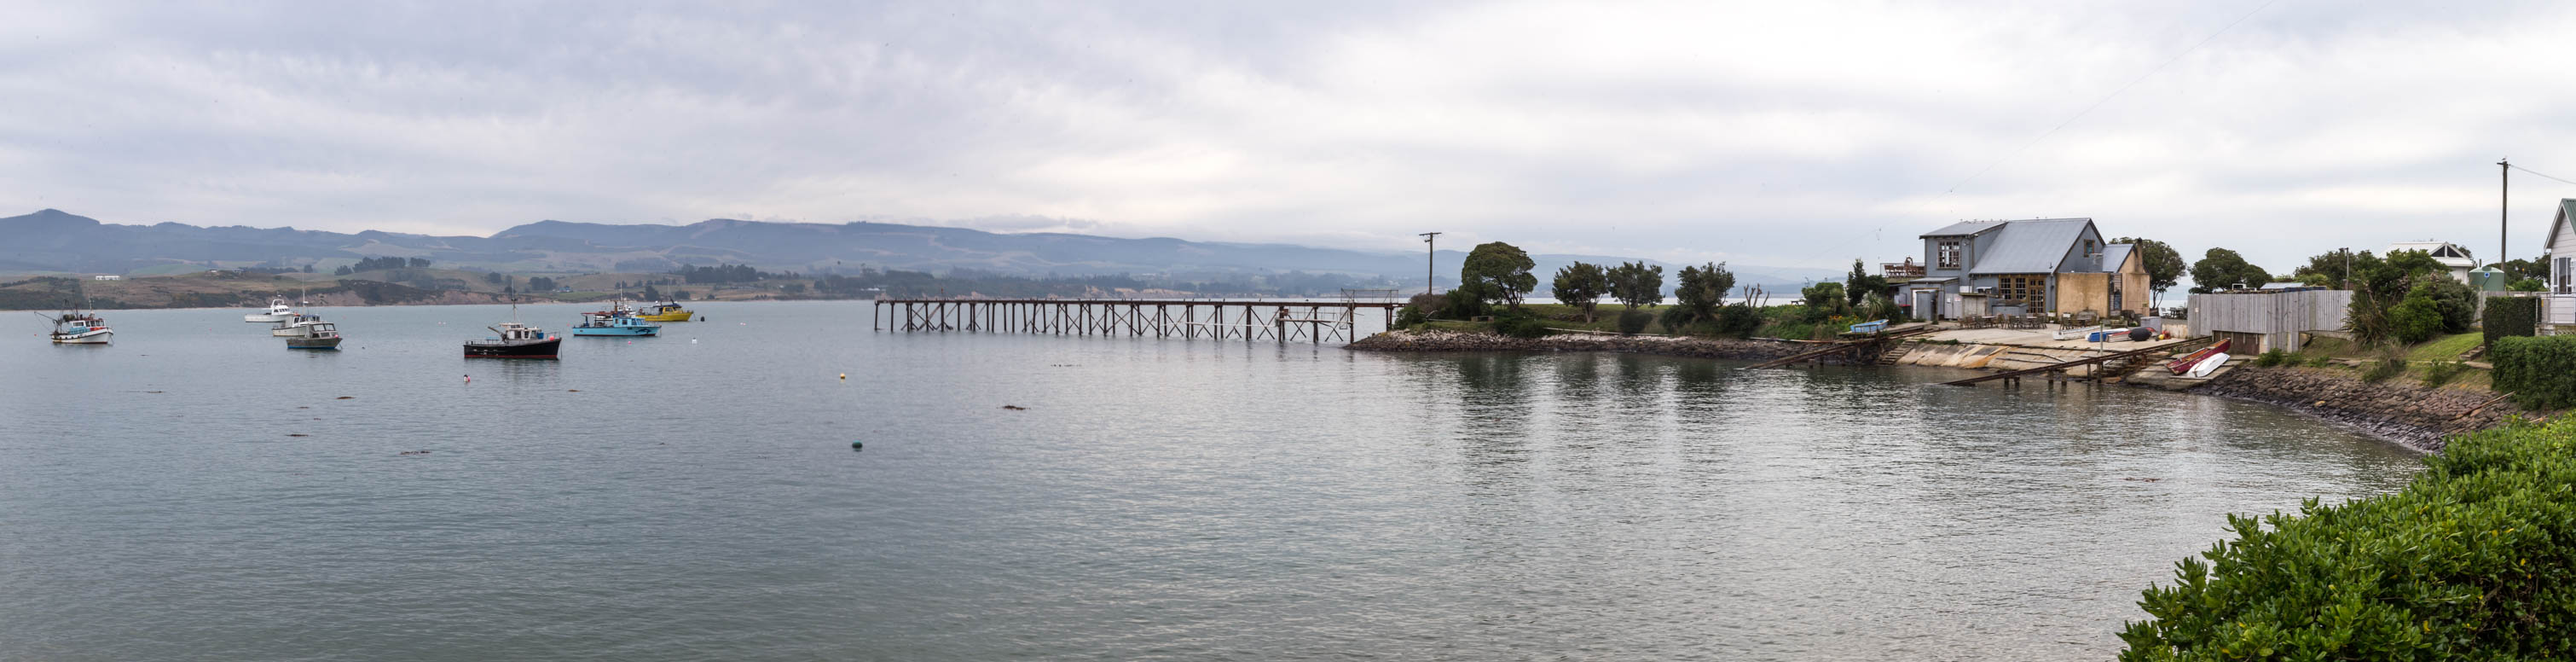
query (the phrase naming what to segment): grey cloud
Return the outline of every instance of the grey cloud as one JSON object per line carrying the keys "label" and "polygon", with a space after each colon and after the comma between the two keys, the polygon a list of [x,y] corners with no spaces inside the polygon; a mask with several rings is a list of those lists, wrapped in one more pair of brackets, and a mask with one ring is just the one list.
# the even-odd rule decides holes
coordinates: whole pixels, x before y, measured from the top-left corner
{"label": "grey cloud", "polygon": [[[1823,267],[1901,257],[1918,231],[1959,218],[2098,217],[2108,233],[2160,237],[2191,253],[2224,244],[2277,271],[2315,251],[2432,236],[2491,246],[2496,156],[2576,176],[2576,155],[2550,151],[2576,137],[2576,75],[2557,67],[2560,35],[2576,32],[2576,9],[2554,4],[2278,3],[2179,59],[2174,58],[2250,8],[2237,3],[1700,3],[898,4],[782,3],[753,5],[599,3],[20,5],[1,34],[0,122],[0,208],[55,207],[107,219],[478,234],[541,218],[602,222],[739,217],[809,220],[918,219],[964,227],[1408,249],[1417,231],[1445,230],[1457,241],[1511,240],[1537,250]],[[2514,195],[2517,253],[2529,253],[2562,186],[2527,178]],[[2170,59],[2172,64],[2041,141],[2033,138]]]}

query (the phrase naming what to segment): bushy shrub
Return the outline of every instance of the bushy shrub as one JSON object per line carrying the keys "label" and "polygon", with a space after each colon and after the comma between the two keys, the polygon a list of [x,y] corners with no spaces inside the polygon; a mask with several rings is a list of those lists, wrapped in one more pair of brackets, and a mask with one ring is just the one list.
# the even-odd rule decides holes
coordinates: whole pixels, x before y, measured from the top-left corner
{"label": "bushy shrub", "polygon": [[1425,319],[1440,319],[1445,311],[1449,300],[1445,295],[1426,293],[1413,295],[1409,300],[1407,306],[1419,310]]}
{"label": "bushy shrub", "polygon": [[2444,333],[2466,333],[2477,320],[2478,293],[2467,285],[2445,273],[2434,273],[2421,277],[2419,282],[2409,294],[2410,299],[2419,293],[2430,299],[2441,320],[2441,328]]}
{"label": "bushy shrub", "polygon": [[2335,363],[2331,356],[2320,354],[2310,358],[2307,364],[2311,367],[2320,368],[2334,367]]}
{"label": "bushy shrub", "polygon": [[2538,297],[2499,297],[2488,300],[2481,321],[2484,343],[2492,347],[2498,338],[2513,336],[2535,336],[2541,301]]}
{"label": "bushy shrub", "polygon": [[1494,322],[1495,331],[1503,335],[1518,338],[1537,338],[1545,335],[1550,331],[1535,314],[1524,309],[1508,308],[1496,312]]}
{"label": "bushy shrub", "polygon": [[2427,387],[2439,387],[2453,381],[2459,375],[2468,369],[2466,365],[2457,361],[2433,361],[2426,364],[2426,372],[2422,379],[2422,384]]}
{"label": "bushy shrub", "polygon": [[2428,340],[2442,331],[2445,323],[2441,309],[2430,296],[2420,292],[2416,294],[2410,294],[2398,304],[2387,311],[2392,339],[2404,344],[2416,344]]}
{"label": "bushy shrub", "polygon": [[1653,314],[1637,308],[1626,308],[1619,314],[1616,321],[1618,330],[1622,333],[1633,334],[1642,333],[1654,318]]}
{"label": "bushy shrub", "polygon": [[1399,309],[1395,318],[1390,324],[1390,330],[1403,330],[1423,323],[1428,320],[1420,307],[1409,305]]}
{"label": "bushy shrub", "polygon": [[1891,298],[1882,293],[1872,292],[1864,296],[1860,309],[1860,317],[1865,320],[1887,320],[1892,323],[1900,323],[1908,320],[1904,310]]}
{"label": "bushy shrub", "polygon": [[2139,604],[2151,619],[2126,624],[2122,662],[2202,660],[2576,660],[2576,582],[2576,492],[2565,487],[2576,482],[2576,419],[2558,418],[2544,426],[2523,424],[2454,439],[2405,489],[2332,506],[2309,498],[2296,515],[2228,516],[2233,539],[2177,564],[2173,585],[2147,588]]}
{"label": "bushy shrub", "polygon": [[2513,394],[2517,403],[2527,409],[2556,409],[2576,405],[2576,336],[2544,336],[2540,337],[2499,337],[2486,356],[2494,366],[2493,386],[2496,391]]}
{"label": "bushy shrub", "polygon": [[2296,361],[2294,356],[2280,348],[2275,348],[2259,354],[2252,363],[2257,367],[2275,367]]}
{"label": "bushy shrub", "polygon": [[1669,332],[1678,334],[1687,333],[1687,328],[1693,320],[1692,310],[1679,306],[1668,306],[1659,310],[1657,314],[1658,321]]}
{"label": "bushy shrub", "polygon": [[1717,323],[1717,332],[1722,335],[1742,338],[1749,337],[1762,326],[1764,319],[1761,311],[1746,303],[1737,303],[1720,307]]}
{"label": "bushy shrub", "polygon": [[1488,307],[1484,296],[1479,291],[1468,288],[1452,289],[1445,296],[1445,300],[1441,311],[1450,319],[1468,319],[1486,314]]}
{"label": "bushy shrub", "polygon": [[2364,381],[2373,383],[2387,380],[2404,373],[2407,367],[2407,360],[2398,356],[2393,355],[2382,357],[2370,363],[2360,376]]}

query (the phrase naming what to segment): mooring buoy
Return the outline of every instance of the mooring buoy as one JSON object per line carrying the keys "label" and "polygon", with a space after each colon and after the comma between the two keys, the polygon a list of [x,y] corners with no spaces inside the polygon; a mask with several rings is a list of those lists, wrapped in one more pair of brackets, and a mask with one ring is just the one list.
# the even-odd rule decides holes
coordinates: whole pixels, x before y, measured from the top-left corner
{"label": "mooring buoy", "polygon": [[863,442],[857,441],[853,441],[851,444],[851,448],[854,450],[861,450],[863,447]]}

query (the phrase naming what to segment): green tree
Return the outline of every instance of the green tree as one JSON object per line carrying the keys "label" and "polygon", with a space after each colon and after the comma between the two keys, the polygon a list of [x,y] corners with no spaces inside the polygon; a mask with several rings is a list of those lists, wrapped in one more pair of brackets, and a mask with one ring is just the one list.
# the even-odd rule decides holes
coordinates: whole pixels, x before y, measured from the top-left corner
{"label": "green tree", "polygon": [[1659,265],[1648,265],[1642,262],[1629,262],[1610,268],[1608,274],[1610,284],[1609,293],[1612,298],[1633,309],[1658,304],[1663,301],[1663,267]]}
{"label": "green tree", "polygon": [[1727,293],[1733,289],[1736,277],[1721,263],[1710,263],[1697,267],[1684,267],[1678,274],[1678,282],[1674,295],[1679,318],[1667,315],[1666,324],[1667,328],[1677,328],[1703,321],[1714,321]]}
{"label": "green tree", "polygon": [[2336,289],[2350,289],[2347,282],[2350,278],[2349,267],[2354,254],[2350,249],[2341,248],[2310,257],[2307,264],[2294,269],[2295,279],[2304,284],[2315,284]]}
{"label": "green tree", "polygon": [[1857,306],[1870,294],[1885,294],[1891,286],[1885,276],[1867,274],[1862,261],[1856,258],[1844,284],[1845,295],[1851,304]]}
{"label": "green tree", "polygon": [[1519,307],[1523,295],[1533,290],[1538,279],[1530,272],[1535,263],[1522,250],[1503,242],[1490,242],[1475,247],[1466,258],[1461,271],[1461,289],[1468,289],[1485,301],[1505,303],[1514,308]]}
{"label": "green tree", "polygon": [[[2401,333],[2400,322],[2391,312],[2417,289],[2418,284],[2432,278],[2448,278],[2445,268],[2423,251],[2399,251],[2383,259],[2363,250],[2351,257],[2351,278],[2346,282],[2355,295],[2347,311],[2345,328],[2363,345],[2379,345],[2394,341],[2407,342]],[[2428,290],[2420,309],[2430,313],[2439,329],[2443,316],[2439,306],[2433,299],[2434,290]],[[2410,311],[2409,319],[2404,320],[2410,332],[2424,319]]]}
{"label": "green tree", "polygon": [[2439,315],[2441,332],[2455,334],[2468,332],[2476,322],[2480,295],[2472,288],[2450,276],[2448,270],[2438,270],[2418,275],[2408,296],[2421,295],[2431,301]]}
{"label": "green tree", "polygon": [[1801,289],[1801,301],[1805,308],[1805,319],[1810,322],[1822,320],[1839,315],[1848,315],[1853,308],[1847,299],[1841,284],[1832,282],[1818,282]]}
{"label": "green tree", "polygon": [[1576,306],[1581,309],[1587,323],[1594,321],[1597,302],[1610,288],[1610,282],[1606,272],[1600,266],[1578,261],[1561,268],[1556,274],[1552,284],[1551,295],[1562,303]]}
{"label": "green tree", "polygon": [[2212,248],[2207,251],[2202,259],[2192,264],[2190,272],[2195,284],[2191,291],[2198,293],[2218,291],[2240,285],[2250,287],[2259,286],[2272,280],[2269,272],[2244,260],[2237,252],[2222,248]]}
{"label": "green tree", "polygon": [[2151,307],[2160,305],[2160,296],[2179,283],[2179,279],[2187,270],[2186,262],[2177,250],[2162,242],[2150,239],[2130,237],[2117,239],[2110,242],[2134,244],[2132,250],[2140,257],[2142,265],[2150,278]]}

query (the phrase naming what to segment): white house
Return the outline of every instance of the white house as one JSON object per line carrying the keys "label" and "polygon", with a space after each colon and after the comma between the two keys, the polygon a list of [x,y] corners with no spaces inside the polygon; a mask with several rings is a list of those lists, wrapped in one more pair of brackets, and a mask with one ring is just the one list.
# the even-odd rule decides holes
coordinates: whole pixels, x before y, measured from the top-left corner
{"label": "white house", "polygon": [[2571,216],[2576,216],[2576,199],[2562,199],[2556,212],[2546,241],[2549,271],[2541,323],[2544,333],[2563,333],[2567,329],[2576,329],[2576,227],[2571,227]]}
{"label": "white house", "polygon": [[101,281],[115,281],[122,280],[122,275],[95,275],[92,280]]}
{"label": "white house", "polygon": [[2470,273],[2481,265],[2467,249],[2450,242],[2428,240],[2424,241],[2393,243],[2382,254],[2391,255],[2400,251],[2422,251],[2427,253],[2437,262],[2445,266],[2454,278],[2464,284],[2472,284]]}

